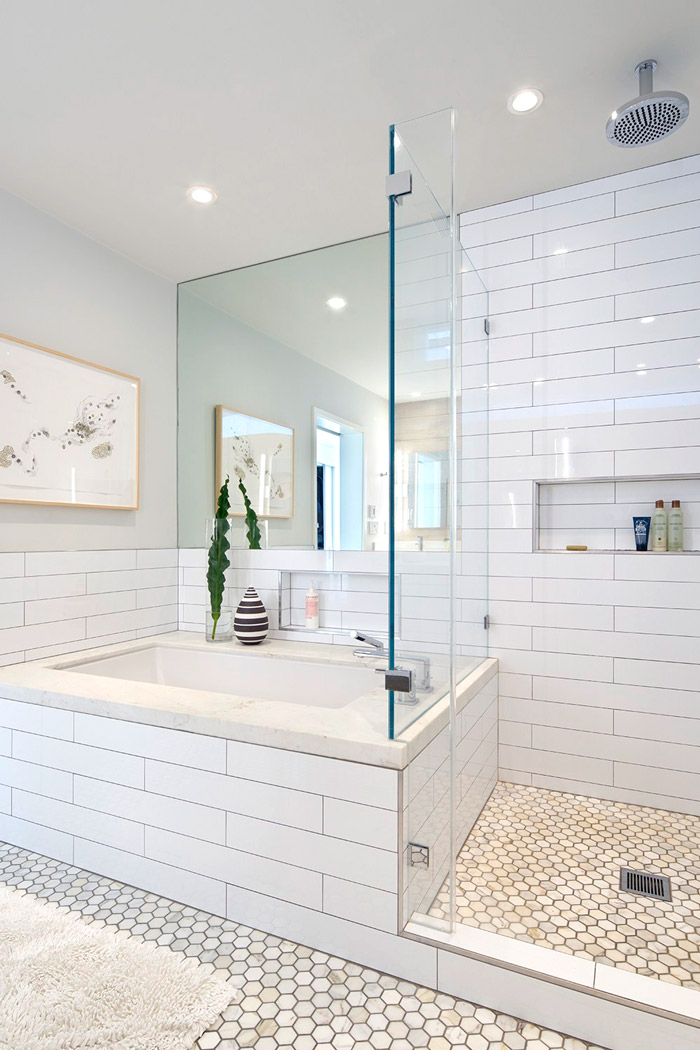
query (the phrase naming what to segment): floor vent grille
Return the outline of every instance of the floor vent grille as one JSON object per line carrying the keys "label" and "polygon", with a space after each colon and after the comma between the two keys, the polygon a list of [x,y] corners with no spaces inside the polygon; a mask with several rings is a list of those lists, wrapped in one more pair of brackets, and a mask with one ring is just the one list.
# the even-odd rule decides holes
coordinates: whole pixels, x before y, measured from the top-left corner
{"label": "floor vent grille", "polygon": [[670,879],[665,876],[661,876],[628,868],[622,868],[620,876],[620,889],[640,895],[659,900],[671,901]]}

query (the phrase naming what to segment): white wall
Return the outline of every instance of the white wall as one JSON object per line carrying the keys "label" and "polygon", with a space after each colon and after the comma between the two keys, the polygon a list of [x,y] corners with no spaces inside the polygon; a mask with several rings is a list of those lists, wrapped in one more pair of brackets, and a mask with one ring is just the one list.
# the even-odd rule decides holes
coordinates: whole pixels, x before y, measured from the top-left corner
{"label": "white wall", "polygon": [[[656,482],[632,493],[616,477],[700,473],[700,156],[510,202],[462,216],[462,239],[490,292],[490,546],[491,654],[501,659],[501,776],[508,780],[700,813],[700,555],[618,552],[554,553],[532,551],[532,480],[563,477],[612,479],[603,498],[599,487],[583,487],[556,516],[557,533],[542,538],[561,547],[565,540],[618,548],[631,546],[631,513],[650,513],[654,498],[697,497],[698,482]],[[465,360],[481,336],[479,318],[464,322]],[[464,385],[467,392],[483,382],[483,368],[465,363]],[[687,538],[692,545],[697,537],[697,502],[686,506]],[[605,521],[608,527],[598,534],[591,526]],[[465,514],[472,491],[464,486]]]}
{"label": "white wall", "polygon": [[176,538],[176,286],[142,268],[7,193],[0,191],[0,331],[13,336],[141,377],[141,477],[139,511],[117,511],[10,504],[0,504],[0,551],[22,551],[119,549],[175,546]]}
{"label": "white wall", "polygon": [[[203,523],[216,507],[214,407],[220,404],[295,428],[294,514],[291,519],[269,519],[268,540],[270,547],[315,547],[315,476],[312,415],[314,407],[365,429],[365,502],[376,505],[380,534],[365,537],[367,547],[387,548],[388,540],[383,528],[387,518],[388,404],[385,399],[216,308],[182,286],[179,301],[179,454],[180,458],[179,537],[180,547],[197,547],[202,543]],[[242,543],[243,525],[239,524]]]}

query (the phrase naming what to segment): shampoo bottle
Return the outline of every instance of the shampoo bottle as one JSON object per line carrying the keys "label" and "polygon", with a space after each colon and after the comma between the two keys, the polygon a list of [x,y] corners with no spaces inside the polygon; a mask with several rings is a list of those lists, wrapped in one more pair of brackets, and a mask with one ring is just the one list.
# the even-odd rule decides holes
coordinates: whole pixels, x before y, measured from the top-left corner
{"label": "shampoo bottle", "polygon": [[679,500],[673,500],[671,509],[668,519],[668,551],[683,551],[683,514]]}
{"label": "shampoo bottle", "polygon": [[652,515],[650,535],[651,535],[651,547],[652,551],[667,551],[668,547],[668,531],[667,514],[665,509],[663,500],[657,500],[655,504],[655,509]]}
{"label": "shampoo bottle", "polygon": [[316,590],[313,581],[306,594],[305,603],[305,624],[307,629],[316,631],[319,627],[319,596]]}

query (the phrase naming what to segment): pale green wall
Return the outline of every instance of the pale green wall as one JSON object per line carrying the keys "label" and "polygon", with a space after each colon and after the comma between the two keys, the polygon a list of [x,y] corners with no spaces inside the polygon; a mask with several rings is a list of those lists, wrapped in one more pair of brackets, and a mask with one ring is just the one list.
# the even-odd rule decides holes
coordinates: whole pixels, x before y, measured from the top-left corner
{"label": "pale green wall", "polygon": [[140,485],[139,509],[135,511],[5,503],[0,504],[0,552],[174,547],[176,543],[175,499],[176,451],[173,440],[176,420],[176,285],[156,275],[0,189],[0,280],[2,312],[1,330],[8,335],[141,378]]}

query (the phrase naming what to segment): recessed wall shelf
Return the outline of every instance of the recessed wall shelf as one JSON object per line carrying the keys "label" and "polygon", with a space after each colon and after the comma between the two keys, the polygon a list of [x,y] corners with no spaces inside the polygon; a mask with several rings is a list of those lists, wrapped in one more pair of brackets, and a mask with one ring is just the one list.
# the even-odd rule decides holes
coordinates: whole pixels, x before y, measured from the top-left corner
{"label": "recessed wall shelf", "polygon": [[[371,625],[358,621],[369,620],[368,615],[354,614],[342,597],[348,594],[348,588],[343,587],[343,576],[355,576],[359,574],[322,570],[279,570],[278,575],[278,622],[280,631],[316,636],[321,635],[350,636],[355,625],[347,620],[357,621],[357,628],[369,630],[373,634],[386,634],[387,626],[376,626],[373,621]],[[305,594],[312,581],[320,595],[319,612],[319,628],[310,629],[305,626]],[[397,607],[400,608],[400,590],[397,583]],[[385,574],[373,574],[375,579],[386,579]],[[385,595],[385,591],[381,588],[371,593]],[[354,588],[349,588],[356,596],[358,591]],[[382,613],[386,603],[382,600]]]}
{"label": "recessed wall shelf", "polygon": [[[657,556],[662,553],[672,557],[681,552],[638,552],[635,548],[632,518],[636,516],[651,516],[656,499],[663,499],[669,509],[672,499],[680,499],[684,514],[684,554],[700,554],[700,474],[669,474],[660,475],[546,479],[533,481],[533,517],[532,548],[534,552],[567,553],[607,553]],[[565,550],[568,544],[588,546],[586,552],[572,552]]]}

